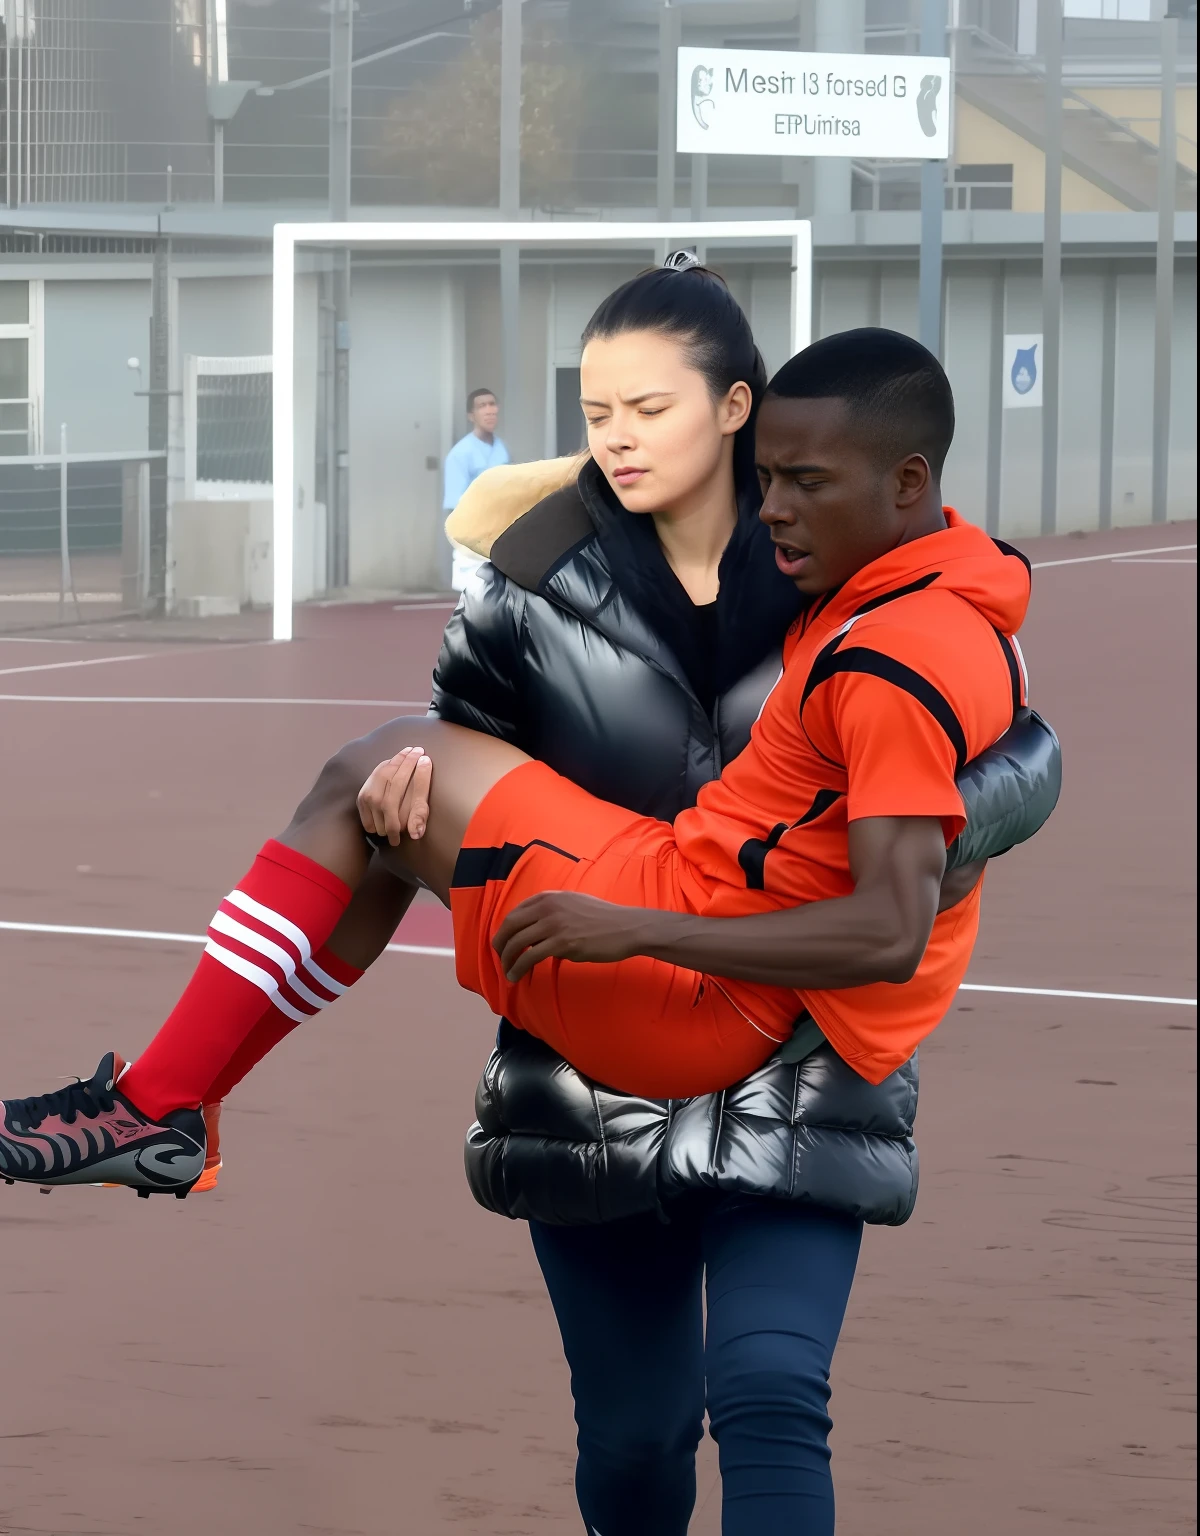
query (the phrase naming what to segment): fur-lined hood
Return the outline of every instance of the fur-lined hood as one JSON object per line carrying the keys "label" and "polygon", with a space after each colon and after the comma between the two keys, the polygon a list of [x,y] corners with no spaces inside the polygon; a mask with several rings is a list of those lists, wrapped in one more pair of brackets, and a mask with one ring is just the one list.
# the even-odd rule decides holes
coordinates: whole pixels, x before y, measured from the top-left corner
{"label": "fur-lined hood", "polygon": [[495,541],[514,523],[545,498],[575,482],[589,455],[582,454],[536,462],[495,466],[484,471],[474,480],[446,520],[445,531],[451,543],[487,559]]}

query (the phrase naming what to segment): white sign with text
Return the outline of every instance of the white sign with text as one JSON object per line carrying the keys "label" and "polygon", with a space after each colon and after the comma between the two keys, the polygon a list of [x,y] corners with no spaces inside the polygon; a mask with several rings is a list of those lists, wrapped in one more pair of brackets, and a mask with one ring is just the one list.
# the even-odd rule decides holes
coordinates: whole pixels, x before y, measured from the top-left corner
{"label": "white sign with text", "polygon": [[951,99],[949,58],[938,57],[816,53],[682,47],[678,50],[677,145],[679,152],[730,155],[786,155],[943,160],[948,158]]}

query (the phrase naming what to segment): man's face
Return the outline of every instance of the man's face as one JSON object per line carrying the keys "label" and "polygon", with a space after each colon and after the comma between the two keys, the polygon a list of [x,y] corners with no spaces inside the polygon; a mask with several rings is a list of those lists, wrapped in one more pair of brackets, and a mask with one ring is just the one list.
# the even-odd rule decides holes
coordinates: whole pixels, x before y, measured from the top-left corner
{"label": "man's face", "polygon": [[470,416],[473,427],[484,432],[495,432],[498,423],[499,409],[495,396],[489,394],[476,397]]}
{"label": "man's face", "polygon": [[883,471],[852,424],[846,403],[840,399],[788,399],[771,396],[764,401],[757,420],[756,461],[765,500],[760,515],[770,529],[779,568],[806,594],[817,595],[838,587],[868,563],[904,542],[914,486],[913,473],[927,485],[929,475],[923,459],[913,456]]}

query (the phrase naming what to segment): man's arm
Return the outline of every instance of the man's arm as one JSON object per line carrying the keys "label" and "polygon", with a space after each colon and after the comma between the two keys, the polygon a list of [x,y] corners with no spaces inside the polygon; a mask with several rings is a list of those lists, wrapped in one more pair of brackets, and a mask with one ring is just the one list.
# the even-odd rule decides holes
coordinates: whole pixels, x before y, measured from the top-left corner
{"label": "man's arm", "polygon": [[946,850],[941,820],[933,817],[870,817],[849,824],[849,859],[855,886],[852,895],[743,918],[708,919],[654,910],[621,907],[574,893],[548,891],[519,905],[501,927],[494,942],[509,980],[516,981],[546,957],[607,964],[640,954],[716,976],[794,988],[843,988],[881,981],[899,983],[912,979],[925,950],[939,905]]}

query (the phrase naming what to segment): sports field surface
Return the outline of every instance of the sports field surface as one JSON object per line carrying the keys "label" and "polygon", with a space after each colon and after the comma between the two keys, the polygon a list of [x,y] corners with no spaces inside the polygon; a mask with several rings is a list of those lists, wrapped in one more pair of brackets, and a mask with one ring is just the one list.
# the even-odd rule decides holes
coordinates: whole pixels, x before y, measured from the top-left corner
{"label": "sports field surface", "polygon": [[[1034,699],[1062,735],[1064,800],[1045,832],[990,868],[971,986],[922,1053],[922,1197],[906,1228],[870,1229],[834,1373],[834,1449],[842,1536],[1160,1536],[1194,1530],[1195,1003],[1195,853],[1195,523],[1025,543],[1038,569],[1024,643]],[[220,1190],[184,1201],[137,1201],[129,1191],[0,1189],[0,1536],[435,1536],[539,1536],[576,1530],[568,1373],[524,1228],[478,1210],[462,1178],[461,1143],[492,1028],[481,1003],[456,988],[442,909],[421,903],[353,996],[292,1036],[226,1107]],[[397,713],[422,711],[447,604],[302,609],[295,644],[267,644],[258,620],[181,632],[109,626],[0,639],[0,1093],[46,1091],[71,1072],[87,1076],[108,1047],[134,1055],[183,987],[210,914],[337,745]],[[720,1499],[715,1449],[706,1441],[694,1533],[717,1536]]]}

